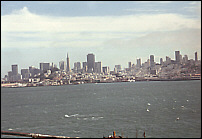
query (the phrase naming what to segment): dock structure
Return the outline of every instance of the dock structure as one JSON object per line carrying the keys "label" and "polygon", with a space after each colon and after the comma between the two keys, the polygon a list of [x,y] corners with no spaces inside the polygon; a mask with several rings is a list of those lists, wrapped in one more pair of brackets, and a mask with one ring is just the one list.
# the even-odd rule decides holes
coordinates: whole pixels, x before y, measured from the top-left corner
{"label": "dock structure", "polygon": [[[7,135],[18,136],[24,137],[39,138],[73,138],[73,137],[60,136],[48,135],[41,134],[35,133],[27,133],[17,132],[5,131],[1,131],[2,136],[3,135]],[[76,137],[74,138],[79,138],[80,137]]]}

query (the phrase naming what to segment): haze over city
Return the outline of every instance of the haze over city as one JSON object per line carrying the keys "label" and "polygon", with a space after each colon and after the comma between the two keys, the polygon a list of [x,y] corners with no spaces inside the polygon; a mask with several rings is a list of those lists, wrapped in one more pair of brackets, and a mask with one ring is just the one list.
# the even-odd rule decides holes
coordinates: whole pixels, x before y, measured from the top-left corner
{"label": "haze over city", "polygon": [[159,62],[162,57],[164,61],[167,55],[172,59],[175,59],[174,51],[180,51],[182,55],[187,55],[190,59],[194,59],[194,53],[198,52],[198,58],[201,59],[201,2],[199,1],[149,1],[116,1],[75,1],[77,2],[69,1],[2,1],[1,7],[1,77],[7,74],[13,64],[18,64],[20,69],[31,66],[39,67],[39,63],[44,62],[54,63],[58,65],[60,60],[65,60],[68,51],[70,62],[70,67],[73,68],[74,62],[81,62],[86,61],[86,55],[93,52],[96,56],[96,61],[102,61],[103,66],[109,66],[111,70],[116,65],[120,65],[124,68],[128,67],[128,62],[130,61],[136,64],[136,59],[141,58],[142,62],[145,62],[151,54],[155,56],[155,62]]}

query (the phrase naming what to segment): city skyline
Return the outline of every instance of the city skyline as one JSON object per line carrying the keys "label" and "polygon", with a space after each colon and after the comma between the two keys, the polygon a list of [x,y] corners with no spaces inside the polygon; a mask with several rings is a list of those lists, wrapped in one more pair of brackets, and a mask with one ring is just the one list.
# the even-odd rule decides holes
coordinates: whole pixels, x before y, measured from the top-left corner
{"label": "city skyline", "polygon": [[[123,67],[123,69],[121,64],[115,64],[113,68],[110,69],[110,68],[108,65],[104,66],[102,66],[102,61],[96,62],[95,59],[96,58],[95,54],[91,53],[87,54],[86,57],[86,61],[74,62],[74,64],[71,69],[71,66],[64,64],[66,63],[70,63],[69,56],[67,52],[67,56],[66,60],[68,61],[63,61],[63,60],[58,62],[58,67],[56,63],[50,62],[41,62],[39,63],[39,67],[35,67],[31,65],[30,65],[26,68],[24,68],[20,69],[21,73],[19,72],[18,71],[18,64],[12,64],[11,66],[11,70],[7,71],[7,74],[3,75],[2,76],[3,79],[5,75],[11,76],[11,74],[12,74],[19,77],[17,77],[15,79],[20,78],[18,74],[22,75],[20,74],[23,72],[29,73],[30,68],[32,69],[40,70],[37,72],[44,72],[51,69],[51,67],[57,68],[62,71],[66,71],[68,73],[74,72],[75,73],[83,72],[90,73],[99,73],[103,72],[103,68],[109,68],[110,72],[115,70],[114,67],[115,68],[120,71],[123,70],[134,68],[134,66],[138,68],[142,67],[142,65],[149,62],[149,64],[151,68],[158,64],[162,65],[162,64],[167,62],[168,61],[173,61],[179,64],[180,63],[183,61],[193,60],[194,61],[200,61],[200,59],[198,59],[198,54],[196,51],[194,54],[194,59],[190,59],[186,54],[183,55],[179,52],[181,51],[175,51],[174,53],[175,57],[174,55],[175,58],[173,59],[168,56],[166,56],[166,59],[160,58],[160,62],[157,62],[153,59],[155,59],[155,55],[150,55],[147,61],[141,62],[141,58],[137,59],[136,63],[131,61],[129,61],[127,67]],[[66,68],[69,67],[70,69]],[[79,69],[76,68],[80,67],[79,68]],[[83,63],[82,65],[80,64]]]}
{"label": "city skyline", "polygon": [[10,70],[10,66],[17,63],[20,70],[32,65],[38,67],[40,62],[51,62],[56,63],[59,67],[59,61],[66,61],[66,52],[69,56],[71,70],[75,61],[83,61],[88,53],[92,53],[96,55],[95,61],[102,61],[102,66],[109,66],[111,70],[116,65],[121,65],[123,69],[128,67],[128,62],[136,63],[136,59],[140,58],[142,63],[149,59],[150,55],[154,55],[154,61],[160,63],[160,58],[166,59],[166,55],[175,60],[175,51],[180,51],[182,56],[187,55],[189,59],[195,59],[194,53],[197,52],[199,61],[201,58],[201,2],[197,1],[179,2],[162,1],[148,2],[98,2],[94,1],[78,2],[31,2],[13,1],[7,2],[5,1],[1,3],[1,24],[2,22],[1,31],[1,75],[4,76]]}

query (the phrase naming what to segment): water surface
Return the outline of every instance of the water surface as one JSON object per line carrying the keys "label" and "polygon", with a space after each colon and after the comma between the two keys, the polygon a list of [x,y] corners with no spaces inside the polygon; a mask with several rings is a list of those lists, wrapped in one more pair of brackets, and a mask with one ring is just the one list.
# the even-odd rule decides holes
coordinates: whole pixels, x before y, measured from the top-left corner
{"label": "water surface", "polygon": [[[201,81],[167,81],[159,82],[112,83],[71,85],[40,87],[14,88],[1,88],[1,130],[30,133],[38,133],[54,135],[62,135],[72,137],[78,137],[87,138],[91,137],[96,138],[111,135],[115,129],[117,135],[123,135],[124,137],[135,138],[136,136],[136,131],[138,131],[137,137],[142,137],[144,130],[147,138],[157,138],[172,137],[176,138],[191,137],[201,137]],[[0,136],[4,138],[9,136]]]}

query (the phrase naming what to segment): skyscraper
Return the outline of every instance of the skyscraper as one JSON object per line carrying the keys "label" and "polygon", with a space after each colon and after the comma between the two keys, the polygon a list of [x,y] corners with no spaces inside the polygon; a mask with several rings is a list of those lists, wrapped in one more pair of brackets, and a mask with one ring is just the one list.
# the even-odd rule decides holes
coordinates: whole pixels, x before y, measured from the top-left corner
{"label": "skyscraper", "polygon": [[66,66],[65,61],[61,61],[60,60],[59,65],[60,70],[64,71],[63,70],[65,71],[66,70]]}
{"label": "skyscraper", "polygon": [[102,66],[103,73],[108,74],[110,71],[109,67],[107,66],[103,67]]}
{"label": "skyscraper", "polygon": [[195,61],[198,61],[197,52],[195,52]]}
{"label": "skyscraper", "polygon": [[44,72],[50,69],[50,63],[40,63],[40,71],[43,72]]}
{"label": "skyscraper", "polygon": [[30,74],[29,71],[29,69],[21,69],[22,80],[23,79],[28,79]]}
{"label": "skyscraper", "polygon": [[17,81],[21,79],[21,75],[19,74],[18,73],[18,65],[16,64],[17,65],[12,65],[12,73],[11,80],[13,81]]}
{"label": "skyscraper", "polygon": [[[121,67],[121,65],[115,65],[116,71],[119,72],[122,70]],[[103,72],[104,72],[104,71],[103,70]]]}
{"label": "skyscraper", "polygon": [[67,52],[67,69],[66,67],[67,72],[71,72],[69,59],[68,54]]}
{"label": "skyscraper", "polygon": [[101,73],[102,71],[102,62],[95,62],[95,72],[97,73]]}
{"label": "skyscraper", "polygon": [[153,67],[155,66],[154,57],[154,55],[150,55],[150,66]]}
{"label": "skyscraper", "polygon": [[188,56],[186,55],[184,55],[183,60],[184,63],[187,63],[188,61]]}
{"label": "skyscraper", "polygon": [[75,62],[74,65],[74,72],[76,73],[81,72],[81,62]]}
{"label": "skyscraper", "polygon": [[35,66],[30,66],[29,68],[29,72],[31,75],[29,76],[34,77],[34,75],[36,75],[40,73],[40,69],[33,67]]}
{"label": "skyscraper", "polygon": [[13,77],[12,72],[13,71],[9,71],[8,74],[8,81],[12,81],[12,75]]}
{"label": "skyscraper", "polygon": [[167,65],[171,63],[171,58],[167,56],[166,57],[166,63]]}
{"label": "skyscraper", "polygon": [[132,66],[131,62],[128,62],[128,67],[130,70]]}
{"label": "skyscraper", "polygon": [[83,62],[83,72],[87,72],[87,62]]}
{"label": "skyscraper", "polygon": [[18,65],[16,64],[17,65],[12,65],[12,75],[18,75]]}
{"label": "skyscraper", "polygon": [[180,51],[175,51],[175,59],[176,63],[180,63]]}
{"label": "skyscraper", "polygon": [[87,64],[88,70],[87,68],[88,73],[93,73],[95,70],[95,55],[93,54],[88,54],[87,57]]}
{"label": "skyscraper", "polygon": [[163,63],[163,58],[160,58],[160,65],[164,64]]}
{"label": "skyscraper", "polygon": [[77,72],[81,72],[81,62],[77,62]]}
{"label": "skyscraper", "polygon": [[137,63],[136,67],[139,68],[141,67],[141,59],[139,59],[141,58],[137,59]]}

